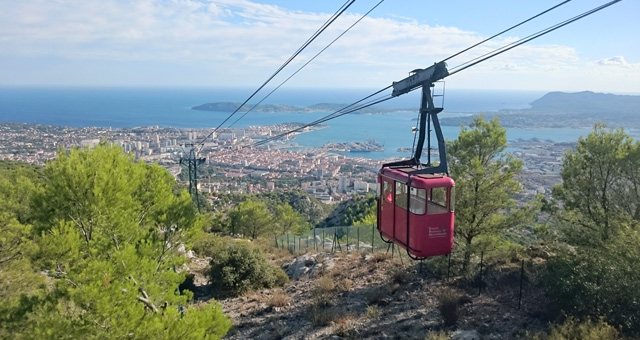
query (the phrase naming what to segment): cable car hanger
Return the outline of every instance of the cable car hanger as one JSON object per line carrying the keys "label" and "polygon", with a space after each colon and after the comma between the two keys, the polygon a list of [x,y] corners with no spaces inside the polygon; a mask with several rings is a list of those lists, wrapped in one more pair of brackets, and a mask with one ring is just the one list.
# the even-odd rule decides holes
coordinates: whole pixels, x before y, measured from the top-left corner
{"label": "cable car hanger", "polygon": [[[435,108],[431,91],[435,83],[449,75],[446,63],[443,61],[433,65],[428,68],[414,70],[410,76],[400,81],[393,83],[393,87],[392,96],[394,97],[404,94],[421,87],[422,91],[418,132],[418,139],[413,157],[411,159],[384,164],[383,167],[397,167],[401,166],[418,167],[410,174],[430,174],[443,173],[448,175],[448,168],[447,164],[445,142],[437,114],[441,112],[443,108]],[[431,162],[430,145],[430,136],[431,122],[436,134],[438,144],[439,156],[439,162],[437,166],[433,166]],[[427,163],[423,165],[420,161],[424,146],[425,138],[427,141]]]}

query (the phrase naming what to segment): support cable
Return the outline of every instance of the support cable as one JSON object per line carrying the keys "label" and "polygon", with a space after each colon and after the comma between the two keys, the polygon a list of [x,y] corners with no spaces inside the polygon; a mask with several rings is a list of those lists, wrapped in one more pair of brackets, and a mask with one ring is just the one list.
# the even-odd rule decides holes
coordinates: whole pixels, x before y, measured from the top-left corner
{"label": "support cable", "polygon": [[[297,132],[311,126],[317,125],[322,123],[356,111],[375,105],[394,98],[390,95],[386,95],[380,99],[376,99],[364,104],[354,107],[355,103],[335,112],[328,115],[313,122],[304,125],[286,132],[257,142],[252,145],[257,146],[263,145],[271,141],[279,139],[288,135],[292,133]],[[385,90],[389,88],[383,89]]]}
{"label": "support cable", "polygon": [[452,68],[449,73],[450,76],[477,64],[492,58],[503,53],[530,41],[540,37],[560,28],[583,18],[599,11],[623,0],[614,0],[605,4],[554,25],[530,35],[515,42],[506,45],[500,48]]}
{"label": "support cable", "polygon": [[310,63],[339,39],[356,25],[381,4],[385,0],[381,0],[373,7],[355,22],[320,51],[308,61],[276,87],[257,103],[253,106],[241,116],[228,126],[229,128],[236,124],[240,120],[265,100],[294,76]]}
{"label": "support cable", "polygon": [[530,18],[515,25],[496,34],[477,43],[465,49],[450,56],[442,61],[446,61],[455,57],[469,50],[478,46],[503,34],[530,21],[567,3],[572,0],[567,0],[563,2],[544,11],[534,16],[530,17]]}
{"label": "support cable", "polygon": [[[449,74],[449,76],[459,72],[477,64],[492,58],[505,52],[560,28],[583,18],[619,2],[623,0],[614,0],[605,4],[542,30],[528,36],[513,43],[508,44],[500,48],[452,68]],[[394,98],[390,96],[379,99],[375,99],[362,105],[356,106],[357,104],[366,100],[392,87],[391,85],[343,108],[315,121],[289,131],[252,144],[254,146],[259,146],[301,130],[362,109]],[[447,60],[476,46],[503,33],[566,3],[566,1],[537,15],[494,36],[470,47],[442,61]]]}
{"label": "support cable", "polygon": [[234,115],[251,99],[263,88],[285,67],[296,57],[331,24],[353,4],[356,0],[348,0],[345,4],[320,27],[297,51],[266,80],[259,88],[255,91],[233,112],[209,134],[204,138],[202,140],[199,144],[203,144],[205,140],[212,136],[215,132],[219,130],[221,126],[225,123]]}

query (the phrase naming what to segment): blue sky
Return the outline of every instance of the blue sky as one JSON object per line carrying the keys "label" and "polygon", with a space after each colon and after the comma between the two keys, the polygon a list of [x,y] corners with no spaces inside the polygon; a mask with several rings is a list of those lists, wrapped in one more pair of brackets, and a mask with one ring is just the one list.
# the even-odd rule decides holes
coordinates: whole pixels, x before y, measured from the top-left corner
{"label": "blue sky", "polygon": [[[57,0],[0,1],[0,86],[38,85],[49,86],[157,86],[258,87],[333,13],[343,4],[344,0],[301,1],[191,0]],[[510,26],[561,2],[548,0],[525,1],[499,0],[470,1],[385,0],[379,7],[284,86],[333,88],[356,87],[381,88],[403,78],[413,69],[426,67]],[[481,89],[503,89],[579,91],[584,90],[619,93],[640,93],[640,19],[640,1],[624,0],[613,6],[534,41],[448,78],[446,88]],[[448,66],[453,67],[479,55],[605,3],[594,0],[574,0],[543,17],[450,61]],[[380,0],[357,0],[354,4],[272,83],[279,84]]]}

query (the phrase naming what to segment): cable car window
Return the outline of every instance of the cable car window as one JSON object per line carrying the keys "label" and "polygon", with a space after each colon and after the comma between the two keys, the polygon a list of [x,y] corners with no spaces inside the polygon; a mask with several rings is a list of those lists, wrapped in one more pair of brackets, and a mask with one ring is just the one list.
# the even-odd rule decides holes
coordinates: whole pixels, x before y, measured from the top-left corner
{"label": "cable car window", "polygon": [[447,202],[446,198],[447,188],[443,187],[439,187],[435,188],[430,188],[429,192],[427,214],[439,214],[447,212],[446,208],[447,206]]}
{"label": "cable car window", "polygon": [[395,198],[396,206],[401,207],[399,208],[407,209],[407,187],[404,183],[396,182],[396,189]]}
{"label": "cable car window", "polygon": [[455,187],[451,187],[450,190],[450,212],[455,212]]}
{"label": "cable car window", "polygon": [[426,210],[426,189],[415,188],[411,187],[410,190],[410,212],[416,214],[421,214],[419,215],[425,214]]}
{"label": "cable car window", "polygon": [[388,202],[392,202],[393,198],[392,193],[392,187],[391,183],[387,181],[383,181],[383,194],[382,192],[383,198]]}

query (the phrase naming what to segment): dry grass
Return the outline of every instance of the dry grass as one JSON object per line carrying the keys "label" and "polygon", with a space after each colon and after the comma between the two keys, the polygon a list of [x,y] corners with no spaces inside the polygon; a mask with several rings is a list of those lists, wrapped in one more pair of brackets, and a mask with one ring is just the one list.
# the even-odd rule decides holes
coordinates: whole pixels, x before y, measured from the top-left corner
{"label": "dry grass", "polygon": [[347,292],[351,290],[353,288],[354,284],[353,280],[352,280],[348,278],[345,278],[338,280],[336,285],[335,286],[337,292]]}
{"label": "dry grass", "polygon": [[410,279],[410,274],[407,269],[403,266],[399,267],[394,267],[389,274],[391,283],[404,284],[406,284]]}
{"label": "dry grass", "polygon": [[386,261],[391,259],[391,255],[385,252],[375,252],[372,257],[371,260],[372,263],[377,263]]}
{"label": "dry grass", "polygon": [[271,326],[271,327],[275,333],[275,338],[280,339],[281,339],[287,336],[291,331],[291,327],[286,325],[287,324],[281,321],[275,321]]}
{"label": "dry grass", "polygon": [[328,325],[340,317],[340,311],[336,308],[332,306],[332,300],[334,299],[336,286],[332,275],[324,275],[315,280],[315,285],[311,293],[311,299],[312,301],[309,312],[309,318],[314,326],[324,326]]}
{"label": "dry grass", "polygon": [[367,306],[366,310],[366,314],[367,318],[372,319],[378,318],[380,315],[381,314],[380,311],[379,307],[375,305],[370,305],[372,306]]}
{"label": "dry grass", "polygon": [[382,304],[389,295],[389,291],[387,286],[382,286],[378,287],[372,288],[366,292],[365,293],[365,298],[368,305],[378,305]]}
{"label": "dry grass", "polygon": [[438,308],[442,315],[445,327],[449,327],[455,325],[457,322],[459,317],[458,306],[460,302],[461,295],[453,289],[449,288],[444,288],[436,293],[436,297],[438,301]]}
{"label": "dry grass", "polygon": [[438,331],[440,332],[429,332],[425,340],[448,340],[451,338],[450,337],[447,333],[443,331]]}
{"label": "dry grass", "polygon": [[314,289],[311,294],[312,299],[314,305],[321,306],[325,306],[329,305],[333,298],[335,294],[334,290],[335,286],[333,278],[329,276],[323,276],[316,280]]}
{"label": "dry grass", "polygon": [[315,305],[315,304],[311,306],[309,314],[309,318],[313,326],[326,326],[330,324],[339,318],[341,314],[337,308],[323,305]]}
{"label": "dry grass", "polygon": [[291,260],[292,256],[290,251],[285,248],[275,247],[274,240],[270,239],[263,238],[259,238],[253,243],[261,249],[270,261],[272,261],[278,265],[281,265]]}
{"label": "dry grass", "polygon": [[347,339],[358,339],[359,337],[358,325],[356,321],[355,317],[349,315],[338,319],[333,322],[333,333],[337,336]]}
{"label": "dry grass", "polygon": [[329,276],[323,276],[316,280],[315,285],[315,290],[317,291],[321,291],[325,292],[327,291],[331,291],[335,289],[335,283],[333,277]]}
{"label": "dry grass", "polygon": [[267,305],[273,307],[284,307],[289,305],[290,301],[290,299],[288,295],[284,294],[281,290],[276,290],[267,300]]}

